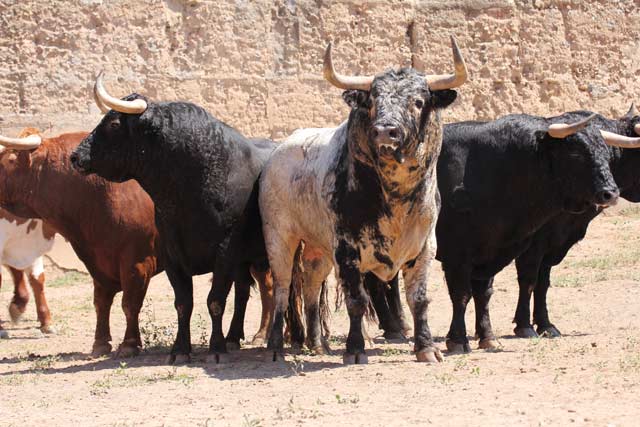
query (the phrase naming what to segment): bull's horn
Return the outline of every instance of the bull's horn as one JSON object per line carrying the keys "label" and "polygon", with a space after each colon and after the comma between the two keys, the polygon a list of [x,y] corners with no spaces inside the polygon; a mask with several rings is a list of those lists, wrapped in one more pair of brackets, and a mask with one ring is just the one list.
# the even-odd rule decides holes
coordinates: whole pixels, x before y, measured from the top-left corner
{"label": "bull's horn", "polygon": [[449,89],[461,86],[467,80],[468,74],[467,68],[454,36],[451,36],[451,41],[455,70],[455,74],[435,75],[427,75],[425,78],[429,87],[432,91]]}
{"label": "bull's horn", "polygon": [[606,131],[600,130],[601,133],[604,140],[607,145],[624,148],[640,148],[640,137],[630,137]]}
{"label": "bull's horn", "polygon": [[640,124],[636,124],[634,127],[634,130],[637,135],[640,135]]}
{"label": "bull's horn", "polygon": [[0,146],[12,149],[21,150],[28,150],[36,148],[42,143],[42,139],[39,135],[34,134],[21,138],[13,138],[2,136],[0,136]]}
{"label": "bull's horn", "polygon": [[547,132],[551,137],[556,138],[565,138],[585,128],[592,119],[596,117],[596,114],[593,114],[588,117],[582,120],[572,124],[559,123],[551,124],[548,129]]}
{"label": "bull's horn", "polygon": [[95,84],[94,82],[93,90],[93,94],[94,100],[97,106],[103,114],[104,114],[108,113],[110,109],[105,106],[100,99],[97,92],[97,80]]}
{"label": "bull's horn", "polygon": [[96,78],[95,89],[97,97],[105,106],[122,113],[129,114],[142,114],[147,108],[147,103],[142,99],[136,99],[132,101],[125,101],[114,97],[108,94],[103,84],[103,72],[102,70]]}
{"label": "bull's horn", "polygon": [[326,80],[334,86],[346,90],[358,90],[369,91],[375,76],[347,76],[336,73],[333,65],[331,53],[332,45],[330,42],[325,51],[323,70],[323,75]]}
{"label": "bull's horn", "polygon": [[636,104],[632,102],[628,111],[623,117],[627,118],[631,118],[637,115],[635,105]]}

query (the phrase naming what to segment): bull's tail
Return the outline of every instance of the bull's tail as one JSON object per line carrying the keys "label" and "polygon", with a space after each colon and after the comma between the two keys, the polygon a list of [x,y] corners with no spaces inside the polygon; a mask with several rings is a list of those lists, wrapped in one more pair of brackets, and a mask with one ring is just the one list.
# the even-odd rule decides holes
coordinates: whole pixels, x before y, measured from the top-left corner
{"label": "bull's tail", "polygon": [[302,251],[302,246],[299,246],[295,254],[290,287],[288,308],[285,314],[285,318],[287,329],[285,336],[293,346],[297,346],[302,347],[305,340],[304,317],[303,310],[303,299],[302,288],[304,283],[303,274],[304,271],[301,257]]}
{"label": "bull's tail", "polygon": [[324,280],[321,285],[320,300],[319,305],[320,317],[322,332],[322,336],[327,343],[331,335],[330,324],[331,315],[331,311],[329,305],[329,292],[328,285],[326,280]]}

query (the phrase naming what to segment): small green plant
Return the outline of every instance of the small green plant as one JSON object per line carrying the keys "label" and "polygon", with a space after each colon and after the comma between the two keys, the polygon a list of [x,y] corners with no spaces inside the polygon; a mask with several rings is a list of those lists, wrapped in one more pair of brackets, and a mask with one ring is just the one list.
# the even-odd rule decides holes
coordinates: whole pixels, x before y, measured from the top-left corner
{"label": "small green plant", "polygon": [[144,308],[141,312],[140,330],[145,351],[158,351],[170,349],[173,344],[175,333],[175,327],[173,324],[167,325],[158,325],[152,299],[148,298]]}
{"label": "small green plant", "polygon": [[31,370],[41,371],[51,369],[60,358],[56,355],[51,355],[49,356],[44,356],[36,357],[32,363]]}
{"label": "small green plant", "polygon": [[356,395],[352,397],[342,397],[341,395],[337,394],[336,393],[335,397],[338,404],[345,404],[349,403],[353,404],[357,404],[360,400],[358,395]]}
{"label": "small green plant", "polygon": [[249,415],[245,414],[243,416],[243,427],[258,427],[262,425],[262,421],[260,419],[256,418],[251,418]]}
{"label": "small green plant", "polygon": [[46,286],[49,288],[61,287],[66,286],[72,286],[85,283],[91,280],[88,274],[77,271],[68,271],[62,275],[55,278],[53,280],[47,281]]}

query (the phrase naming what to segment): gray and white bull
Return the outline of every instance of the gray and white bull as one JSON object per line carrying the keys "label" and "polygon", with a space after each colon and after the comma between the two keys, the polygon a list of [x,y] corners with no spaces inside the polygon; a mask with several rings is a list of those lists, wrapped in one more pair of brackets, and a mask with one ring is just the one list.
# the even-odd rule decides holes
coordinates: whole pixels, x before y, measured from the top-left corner
{"label": "gray and white bull", "polygon": [[305,129],[297,131],[275,150],[263,171],[260,182],[260,201],[266,245],[274,279],[275,293],[274,323],[268,346],[275,360],[280,357],[283,347],[283,315],[287,306],[294,255],[300,241],[304,241],[304,295],[307,308],[308,340],[312,348],[321,348],[318,320],[318,297],[321,284],[333,266],[344,290],[350,322],[344,363],[367,363],[361,324],[368,304],[368,297],[363,286],[365,274],[373,274],[383,281],[389,281],[402,269],[405,282],[407,300],[414,319],[415,349],[418,361],[433,362],[442,360],[440,352],[434,345],[427,321],[427,271],[435,252],[434,228],[439,209],[439,200],[435,168],[442,142],[442,125],[439,110],[451,104],[458,94],[450,89],[462,85],[467,79],[466,67],[454,39],[451,38],[456,73],[445,75],[425,75],[411,68],[387,71],[375,76],[345,76],[335,73],[331,58],[331,44],[327,48],[324,61],[324,76],[333,85],[345,90],[343,97],[351,109],[348,120],[335,129]]}

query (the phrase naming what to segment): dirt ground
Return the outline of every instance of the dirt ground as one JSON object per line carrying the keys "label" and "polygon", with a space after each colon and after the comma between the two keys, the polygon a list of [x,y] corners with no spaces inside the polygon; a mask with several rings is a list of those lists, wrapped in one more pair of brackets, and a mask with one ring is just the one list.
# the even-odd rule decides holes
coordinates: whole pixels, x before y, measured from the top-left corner
{"label": "dirt ground", "polygon": [[[175,320],[171,289],[164,273],[153,280],[141,318],[147,349],[137,358],[122,360],[107,358],[92,359],[89,355],[95,322],[90,278],[85,274],[57,269],[49,261],[47,269],[47,294],[59,334],[45,337],[39,331],[32,303],[20,324],[4,323],[12,338],[0,341],[0,426],[50,425],[254,426],[343,424],[348,425],[593,425],[600,426],[637,425],[640,414],[640,231],[640,209],[627,206],[601,216],[592,224],[588,236],[553,273],[553,288],[549,291],[551,319],[565,335],[558,339],[513,339],[511,322],[518,294],[513,266],[497,276],[492,304],[492,321],[503,348],[495,352],[475,350],[470,355],[446,355],[442,364],[426,365],[415,363],[410,344],[385,344],[373,324],[368,329],[374,341],[368,345],[369,366],[342,366],[341,356],[348,324],[344,308],[333,315],[333,356],[289,355],[285,365],[262,362],[263,350],[247,346],[232,354],[232,363],[219,366],[205,363],[209,323],[205,302],[209,278],[203,275],[196,280],[196,306],[191,330],[196,350],[193,364],[175,367],[164,364],[169,345],[173,339]],[[428,318],[441,350],[450,319],[450,304],[438,262],[434,264],[430,279],[431,306]],[[116,346],[124,334],[124,318],[117,299],[112,312],[112,332]],[[257,330],[260,307],[254,291],[248,311],[246,329],[249,337]],[[12,287],[5,277],[0,297],[5,321]],[[469,333],[473,333],[473,308],[470,304],[468,315]]]}

